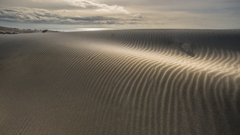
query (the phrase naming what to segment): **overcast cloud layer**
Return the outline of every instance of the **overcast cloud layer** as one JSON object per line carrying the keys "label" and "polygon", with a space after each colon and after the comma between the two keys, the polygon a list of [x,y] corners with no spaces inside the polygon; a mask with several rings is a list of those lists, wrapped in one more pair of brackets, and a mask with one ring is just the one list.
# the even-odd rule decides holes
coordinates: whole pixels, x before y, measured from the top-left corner
{"label": "overcast cloud layer", "polygon": [[5,25],[10,22],[17,24],[22,24],[24,23],[44,25],[49,24],[57,24],[63,26],[65,25],[82,26],[90,25],[96,27],[126,27],[124,26],[132,27],[147,28],[151,27],[158,28],[226,28],[231,29],[240,28],[240,0],[204,0],[200,1],[194,0],[180,0],[176,1],[162,0],[17,0],[0,0],[0,25]]}

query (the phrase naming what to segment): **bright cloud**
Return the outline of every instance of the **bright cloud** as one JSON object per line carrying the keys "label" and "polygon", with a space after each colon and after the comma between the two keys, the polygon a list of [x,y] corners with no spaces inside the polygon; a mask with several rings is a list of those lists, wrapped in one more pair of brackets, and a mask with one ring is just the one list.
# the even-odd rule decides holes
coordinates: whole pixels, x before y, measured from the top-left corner
{"label": "bright cloud", "polygon": [[108,11],[111,12],[109,11],[119,12],[127,14],[131,14],[126,10],[125,11],[124,7],[116,5],[114,5],[110,6],[106,4],[102,4],[94,1],[92,0],[62,0],[70,4],[71,5],[84,8],[91,7],[99,8],[95,10],[98,11],[104,11],[104,12]]}
{"label": "bright cloud", "polygon": [[[58,3],[63,3],[61,4],[65,3],[66,5],[75,6],[73,7],[78,7],[86,9],[89,9],[100,12],[113,12],[118,13],[129,14],[131,13],[124,8],[124,7],[116,5],[109,5],[97,2],[93,0],[55,0],[56,5]],[[44,0],[32,0],[32,2],[46,3],[50,1]]]}

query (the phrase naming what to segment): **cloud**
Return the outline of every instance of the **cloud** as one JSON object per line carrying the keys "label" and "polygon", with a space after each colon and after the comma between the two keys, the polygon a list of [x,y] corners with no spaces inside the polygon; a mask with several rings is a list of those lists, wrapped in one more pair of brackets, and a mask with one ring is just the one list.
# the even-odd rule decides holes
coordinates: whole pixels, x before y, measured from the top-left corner
{"label": "cloud", "polygon": [[132,16],[135,18],[143,18],[142,15],[138,14],[133,14]]}
{"label": "cloud", "polygon": [[109,5],[97,2],[93,0],[55,0],[53,4],[53,1],[45,0],[32,0],[32,2],[41,4],[44,3],[48,3],[52,5],[53,6],[59,5],[72,6],[72,8],[79,8],[79,10],[84,10],[89,9],[100,12],[113,12],[118,13],[129,14],[131,13],[124,8],[124,7],[116,5]]}
{"label": "cloud", "polygon": [[[40,23],[63,24],[68,24],[89,25],[95,24],[118,25],[133,24],[143,23],[143,17],[139,14],[131,13],[121,6],[115,5],[110,5],[97,2],[93,0],[51,0],[53,1],[45,0],[24,0],[27,1],[31,1],[31,4],[25,6],[31,6],[29,7],[4,7],[0,6],[0,21],[28,23]],[[53,8],[47,8],[51,6]]]}
{"label": "cloud", "polygon": [[104,11],[104,12],[108,11],[111,12],[109,11],[119,12],[127,14],[131,14],[126,10],[125,11],[124,7],[116,5],[114,5],[110,6],[106,4],[102,4],[94,1],[92,0],[62,0],[68,3],[73,6],[85,8],[90,7],[97,8],[96,11]]}
{"label": "cloud", "polygon": [[101,12],[111,12],[109,10],[105,9],[98,9],[94,11]]}
{"label": "cloud", "polygon": [[[104,16],[88,16],[82,17],[78,15],[80,14],[73,14],[63,15],[63,13],[73,12],[70,10],[48,10],[44,9],[30,8],[18,7],[16,8],[0,8],[0,21],[18,22],[39,23],[47,23],[66,24],[115,24],[128,24],[132,23],[132,21],[133,17],[127,15],[127,16],[110,17]],[[135,20],[136,23],[139,20]]]}

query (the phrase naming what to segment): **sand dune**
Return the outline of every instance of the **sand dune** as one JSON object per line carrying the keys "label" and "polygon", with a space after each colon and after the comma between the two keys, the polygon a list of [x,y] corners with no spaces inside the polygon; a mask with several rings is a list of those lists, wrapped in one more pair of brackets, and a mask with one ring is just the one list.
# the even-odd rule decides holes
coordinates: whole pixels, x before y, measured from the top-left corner
{"label": "sand dune", "polygon": [[45,30],[47,29],[43,30],[31,29],[22,29],[12,28],[4,27],[0,26],[0,35],[11,34],[25,34],[29,33],[27,34],[32,33],[44,33],[49,32],[52,33],[57,32],[59,31]]}
{"label": "sand dune", "polygon": [[119,134],[124,135],[128,134],[143,135],[149,134],[174,135],[210,135],[240,134],[240,31],[236,30],[117,30],[113,31],[95,31],[87,32],[32,34],[8,35],[0,35],[0,134],[54,134],[58,135],[73,134],[101,134],[105,135]]}

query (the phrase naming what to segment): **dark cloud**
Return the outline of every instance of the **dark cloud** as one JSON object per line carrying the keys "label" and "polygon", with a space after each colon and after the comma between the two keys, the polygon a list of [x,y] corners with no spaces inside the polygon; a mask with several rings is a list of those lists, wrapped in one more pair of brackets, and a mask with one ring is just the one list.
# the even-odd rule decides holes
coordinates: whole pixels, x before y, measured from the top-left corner
{"label": "dark cloud", "polygon": [[132,23],[132,21],[135,21],[135,23],[139,20],[137,19],[131,19],[135,17],[125,17],[123,16],[122,18],[116,17],[95,16],[86,17],[72,16],[64,16],[60,13],[62,12],[55,12],[43,9],[29,8],[16,8],[8,9],[0,8],[0,21],[18,22],[37,23],[47,23],[66,24],[120,24],[124,23],[125,24]]}
{"label": "dark cloud", "polygon": [[119,19],[111,17],[96,16],[92,16],[94,17],[65,17],[65,19],[69,19],[77,21],[91,21],[89,22],[94,21],[106,21],[115,20],[119,20]]}

